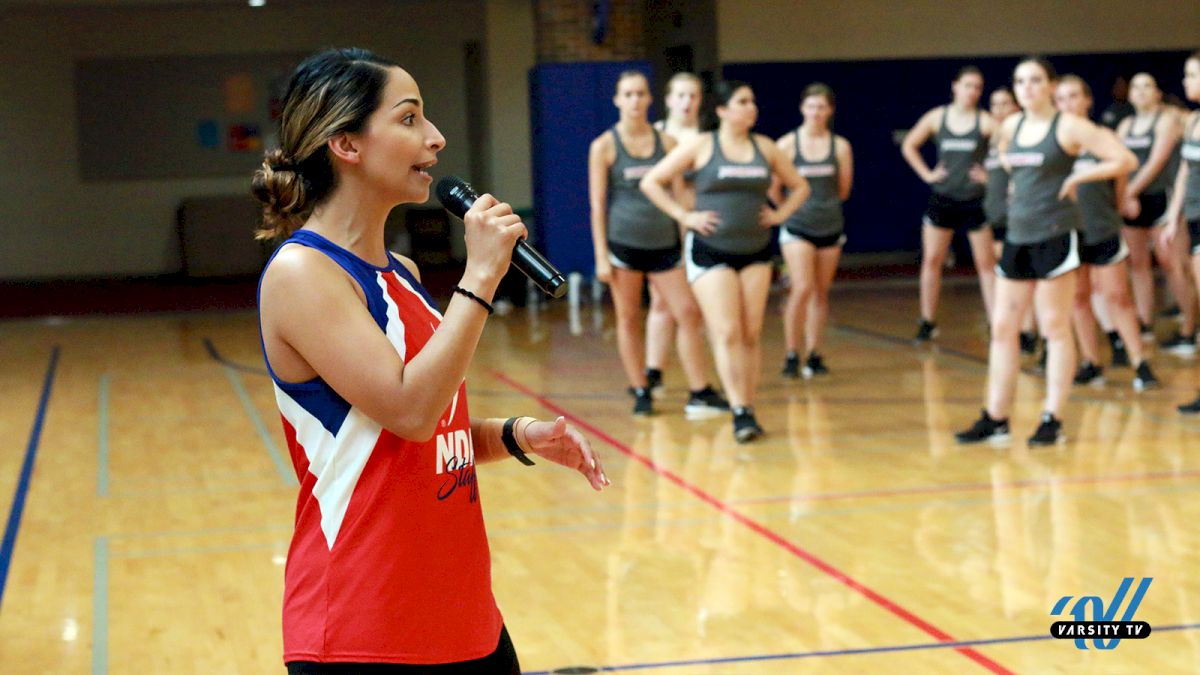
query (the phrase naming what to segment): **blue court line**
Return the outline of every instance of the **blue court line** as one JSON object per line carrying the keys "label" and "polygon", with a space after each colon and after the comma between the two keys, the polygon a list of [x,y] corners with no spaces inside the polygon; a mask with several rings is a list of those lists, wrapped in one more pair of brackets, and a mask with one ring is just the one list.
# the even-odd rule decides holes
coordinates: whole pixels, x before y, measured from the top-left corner
{"label": "blue court line", "polygon": [[108,571],[109,555],[108,538],[100,536],[95,539],[94,550],[93,620],[92,625],[92,675],[106,675],[108,667],[108,604],[109,578]]}
{"label": "blue court line", "polygon": [[99,379],[97,459],[97,494],[100,498],[109,496],[109,390],[110,384],[108,374],[103,374]]}
{"label": "blue court line", "polygon": [[3,597],[10,565],[29,487],[38,447],[61,350],[56,344],[52,349],[36,414],[12,502],[3,539],[0,543],[0,607],[2,607]]}
{"label": "blue court line", "polygon": [[257,432],[267,449],[283,484],[291,486],[299,485],[292,468],[285,461],[249,396],[236,370],[229,366],[223,364],[223,370],[235,391],[244,409],[254,425]]}
{"label": "blue court line", "polygon": [[[937,642],[863,648],[739,656],[656,662],[597,667],[598,672],[610,672],[666,668],[799,659],[819,657],[832,657],[939,649],[971,647],[1052,640],[1047,621],[1047,632],[1043,634],[949,642]],[[1200,623],[1164,626],[1152,626],[1152,635],[1162,632],[1192,630],[1200,627]],[[528,671],[524,675],[553,675],[554,670]]]}

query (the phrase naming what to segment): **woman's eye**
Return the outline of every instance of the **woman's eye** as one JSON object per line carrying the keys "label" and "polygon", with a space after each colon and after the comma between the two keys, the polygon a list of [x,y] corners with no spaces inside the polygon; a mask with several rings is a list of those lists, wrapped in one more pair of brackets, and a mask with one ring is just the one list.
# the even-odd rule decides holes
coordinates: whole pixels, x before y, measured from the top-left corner
{"label": "woman's eye", "polygon": [[408,125],[412,125],[415,120],[415,115],[411,113],[406,115],[402,119],[402,123]]}

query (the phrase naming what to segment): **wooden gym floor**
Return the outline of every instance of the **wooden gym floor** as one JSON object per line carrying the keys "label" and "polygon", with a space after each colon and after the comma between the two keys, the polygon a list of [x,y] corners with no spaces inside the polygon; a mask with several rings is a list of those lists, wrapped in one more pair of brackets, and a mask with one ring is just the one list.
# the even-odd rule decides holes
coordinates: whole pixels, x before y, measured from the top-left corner
{"label": "wooden gym floor", "polygon": [[[1010,446],[956,446],[951,435],[977,416],[984,388],[986,337],[973,282],[947,285],[937,348],[913,347],[916,288],[906,283],[839,282],[825,355],[832,374],[816,381],[783,381],[777,374],[783,351],[778,315],[769,315],[758,415],[768,434],[754,445],[735,445],[727,417],[691,423],[682,416],[682,377],[671,369],[657,417],[635,420],[622,382],[609,311],[585,306],[573,322],[561,303],[537,315],[521,310],[491,320],[467,382],[474,416],[567,415],[602,453],[613,487],[595,495],[578,476],[552,466],[488,465],[479,470],[498,599],[527,674],[577,666],[672,675],[837,672],[1196,672],[1200,665],[1200,534],[1188,523],[1200,517],[1200,420],[1181,417],[1173,407],[1195,395],[1194,363],[1166,354],[1153,355],[1164,389],[1134,395],[1128,369],[1111,371],[1106,386],[1076,388],[1065,416],[1067,444],[1030,451],[1022,441],[1036,426],[1042,383],[1032,371],[1021,377]],[[282,673],[279,621],[282,579],[296,488],[260,355],[254,314],[239,312],[0,322],[0,503],[11,506],[0,562],[0,671],[6,673]],[[1104,651],[1049,637],[1052,607],[1062,596],[1098,596],[1107,608],[1123,577],[1154,578],[1134,618],[1152,624],[1153,635]]]}

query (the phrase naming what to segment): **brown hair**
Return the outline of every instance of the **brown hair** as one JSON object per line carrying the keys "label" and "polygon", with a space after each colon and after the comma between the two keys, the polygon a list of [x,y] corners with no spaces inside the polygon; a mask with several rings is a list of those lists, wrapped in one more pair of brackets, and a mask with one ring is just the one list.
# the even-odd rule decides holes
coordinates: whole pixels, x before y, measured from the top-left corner
{"label": "brown hair", "polygon": [[698,88],[702,88],[702,82],[698,76],[690,72],[676,72],[668,81],[666,87],[666,92],[669,95],[677,83],[686,82],[695,83]]}
{"label": "brown hair", "polygon": [[1042,68],[1050,82],[1054,82],[1058,80],[1058,75],[1056,70],[1052,64],[1044,57],[1035,55],[1031,55],[1025,57],[1018,62],[1017,67],[1026,63],[1033,63]]}
{"label": "brown hair", "polygon": [[1090,99],[1094,99],[1091,88],[1086,81],[1076,74],[1063,74],[1058,80],[1059,84],[1078,84],[1086,97]]}
{"label": "brown hair", "polygon": [[814,96],[823,96],[831,107],[835,107],[835,95],[831,87],[821,82],[815,82],[808,85],[803,91],[800,99],[801,103],[809,97]]}
{"label": "brown hair", "polygon": [[257,239],[284,239],[300,227],[313,210],[337,186],[336,177],[326,144],[335,135],[361,131],[370,115],[378,108],[388,76],[388,69],[397,65],[364,49],[329,49],[311,56],[298,66],[288,82],[279,123],[280,147],[266,152],[260,169],[254,173],[250,191],[263,205],[263,225],[254,233]]}
{"label": "brown hair", "polygon": [[627,79],[636,77],[642,79],[647,83],[647,87],[649,87],[649,79],[643,72],[631,69],[621,72],[619,75],[614,86],[614,95],[619,89],[621,82]]}
{"label": "brown hair", "polygon": [[977,66],[971,65],[966,65],[959,69],[959,70],[952,81],[957,82],[967,75],[976,75],[982,78],[983,76],[982,72]]}

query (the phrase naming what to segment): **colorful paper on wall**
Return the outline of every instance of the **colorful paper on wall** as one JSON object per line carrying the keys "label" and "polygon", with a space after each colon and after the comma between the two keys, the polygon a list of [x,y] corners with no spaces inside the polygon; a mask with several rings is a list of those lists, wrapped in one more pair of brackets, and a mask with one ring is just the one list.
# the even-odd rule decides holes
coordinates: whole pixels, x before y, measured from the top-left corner
{"label": "colorful paper on wall", "polygon": [[224,96],[226,112],[230,114],[245,114],[252,113],[255,108],[255,90],[252,75],[245,73],[238,73],[226,77],[224,83]]}
{"label": "colorful paper on wall", "polygon": [[200,120],[196,126],[196,141],[199,147],[207,149],[215,149],[220,147],[220,135],[218,123],[214,120]]}
{"label": "colorful paper on wall", "polygon": [[260,130],[258,124],[233,124],[228,127],[227,141],[229,150],[233,152],[250,152],[259,151],[263,148]]}

